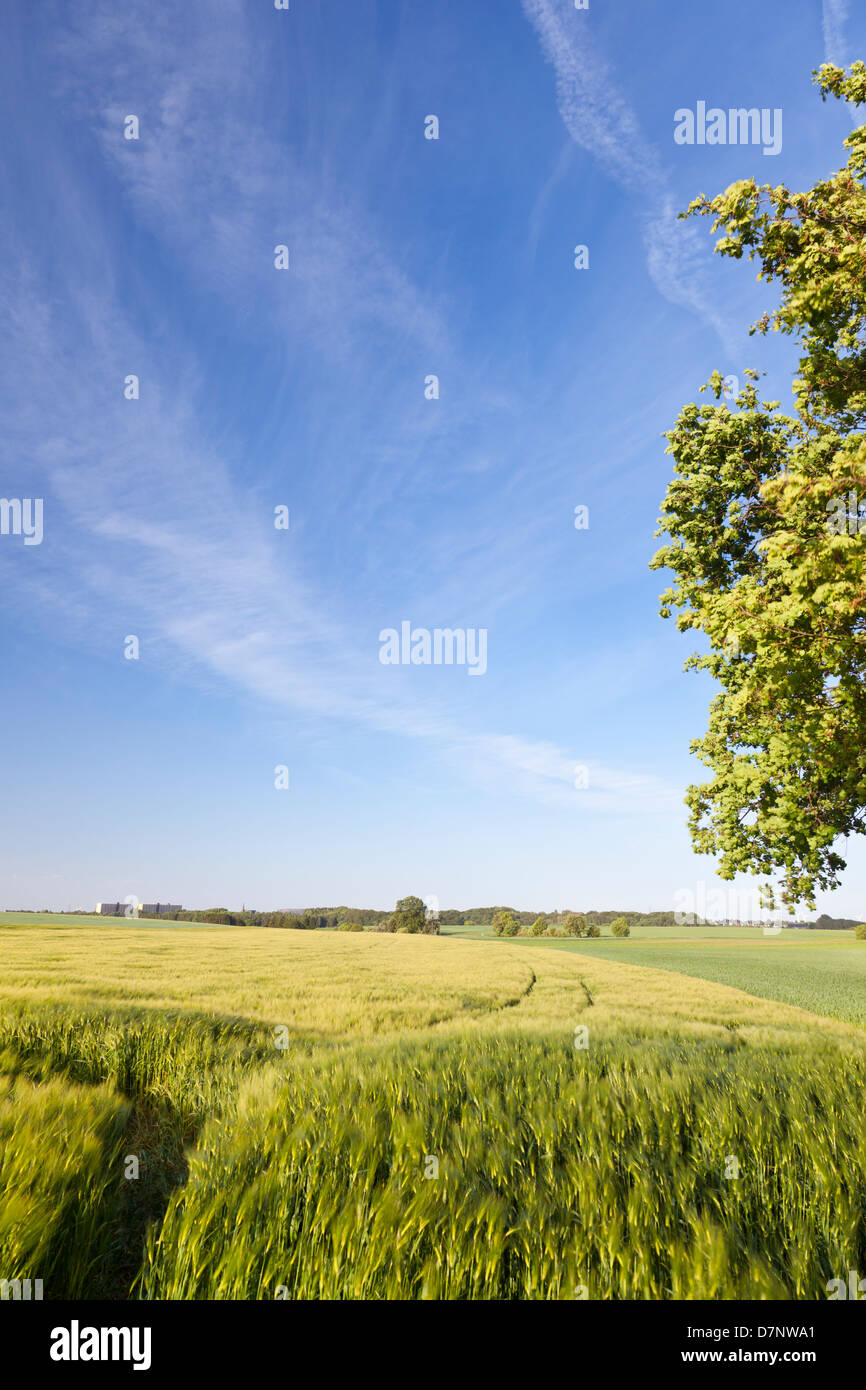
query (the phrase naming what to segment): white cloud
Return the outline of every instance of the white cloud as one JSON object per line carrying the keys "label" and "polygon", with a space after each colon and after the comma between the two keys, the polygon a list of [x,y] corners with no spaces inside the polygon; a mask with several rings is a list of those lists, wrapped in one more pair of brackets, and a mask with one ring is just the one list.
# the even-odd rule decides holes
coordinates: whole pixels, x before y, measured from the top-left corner
{"label": "white cloud", "polygon": [[[849,52],[844,27],[849,17],[849,0],[823,0],[822,9],[822,21],[825,61],[841,67],[847,67],[849,63]],[[859,126],[864,118],[860,109],[846,104],[846,109],[853,126]]]}
{"label": "white cloud", "polygon": [[[531,789],[539,799],[574,813],[599,814],[682,814],[684,792],[657,776],[613,768],[595,759],[570,757],[564,750],[549,742],[525,739],[509,735],[490,735],[477,738],[466,749],[467,756],[479,758],[478,772],[483,776],[485,762],[496,766],[512,777],[515,790]],[[586,771],[586,785],[575,786],[577,766]]]}
{"label": "white cloud", "polygon": [[847,62],[847,49],[843,26],[849,17],[848,0],[823,0],[822,9],[822,22],[825,57],[825,61],[844,67]]}
{"label": "white cloud", "polygon": [[544,56],[554,69],[558,110],[573,141],[593,155],[611,178],[643,205],[643,235],[649,274],[664,298],[699,314],[717,331],[727,349],[733,344],[732,331],[703,281],[707,258],[695,225],[677,220],[677,207],[666,169],[655,146],[645,138],[636,115],[616,87],[610,68],[593,45],[569,0],[523,0],[523,10],[537,32]]}

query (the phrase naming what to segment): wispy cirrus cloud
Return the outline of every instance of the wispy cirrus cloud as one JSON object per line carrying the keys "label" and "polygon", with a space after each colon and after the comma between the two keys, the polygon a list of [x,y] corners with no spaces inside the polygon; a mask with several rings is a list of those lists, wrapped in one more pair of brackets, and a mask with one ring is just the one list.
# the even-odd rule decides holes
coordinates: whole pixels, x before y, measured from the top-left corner
{"label": "wispy cirrus cloud", "polygon": [[715,329],[727,349],[733,343],[733,328],[723,316],[706,282],[707,247],[694,225],[676,220],[679,209],[663,159],[654,144],[645,137],[636,114],[617,87],[613,72],[586,31],[569,0],[522,0],[524,12],[536,31],[543,54],[554,69],[558,110],[572,140],[595,157],[613,181],[626,191],[639,196],[643,208],[643,237],[649,274],[662,295],[671,302],[696,312]]}
{"label": "wispy cirrus cloud", "polygon": [[[822,0],[822,24],[825,61],[845,68],[850,60],[850,56],[847,38],[845,32],[845,25],[850,16],[849,0]],[[862,123],[862,113],[856,108],[845,104],[852,125],[856,126]]]}
{"label": "wispy cirrus cloud", "polygon": [[848,0],[822,0],[822,23],[825,57],[825,61],[842,66],[847,62],[847,49],[844,26],[849,16]]}
{"label": "wispy cirrus cloud", "polygon": [[658,776],[617,769],[593,758],[576,761],[553,743],[514,736],[493,734],[476,738],[465,750],[467,757],[480,759],[479,776],[484,777],[484,762],[508,773],[519,791],[531,788],[535,797],[560,808],[579,809],[589,814],[682,814],[684,792]]}

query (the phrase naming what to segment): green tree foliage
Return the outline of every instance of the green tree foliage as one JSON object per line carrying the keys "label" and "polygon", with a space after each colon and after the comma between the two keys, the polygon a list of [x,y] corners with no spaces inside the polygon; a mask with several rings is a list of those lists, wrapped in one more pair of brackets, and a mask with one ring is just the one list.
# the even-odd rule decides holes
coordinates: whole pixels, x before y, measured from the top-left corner
{"label": "green tree foliage", "polygon": [[583,914],[570,913],[565,919],[563,926],[565,934],[577,937],[586,936],[588,927],[586,918]]}
{"label": "green tree foliage", "polygon": [[389,929],[394,932],[398,932],[416,934],[425,931],[426,915],[426,908],[422,898],[415,896],[408,896],[397,901],[395,910],[391,916],[389,924]]}
{"label": "green tree foliage", "polygon": [[585,935],[589,938],[593,938],[595,939],[600,938],[601,933],[600,928],[596,923],[588,923]]}
{"label": "green tree foliage", "polygon": [[520,929],[520,923],[516,915],[510,909],[500,909],[494,914],[492,925],[494,933],[501,936],[517,936]]}
{"label": "green tree foliage", "polygon": [[[726,880],[741,872],[780,876],[776,890],[766,887],[767,900],[814,905],[815,891],[836,887],[845,862],[836,847],[839,837],[866,832],[866,435],[866,129],[865,125],[847,137],[848,164],[804,193],[742,180],[714,199],[699,196],[681,216],[710,215],[719,255],[757,260],[760,279],[779,285],[779,306],[752,326],[752,332],[789,334],[801,350],[792,415],[780,414],[778,401],[761,401],[752,369],[733,410],[724,398],[721,373],[714,372],[708,384],[718,404],[685,406],[667,437],[676,468],[659,519],[659,533],[670,537],[651,563],[672,570],[676,581],[661,597],[664,618],[676,607],[678,628],[700,630],[710,649],[685,664],[711,672],[722,688],[711,703],[708,731],[691,746],[711,772],[711,779],[688,790],[689,827],[696,852],[719,856],[719,875]],[[858,61],[849,72],[826,64],[814,77],[822,92],[860,105],[866,98],[866,66]]]}
{"label": "green tree foliage", "polygon": [[626,937],[630,936],[630,927],[625,917],[620,917],[611,922],[610,927],[611,935],[615,937]]}
{"label": "green tree foliage", "polygon": [[535,919],[530,928],[530,935],[534,937],[543,936],[547,928],[547,920],[540,916]]}
{"label": "green tree foliage", "polygon": [[[468,910],[460,915],[467,925],[485,925],[492,922],[498,912],[509,912],[516,918],[520,926],[530,927],[537,916],[538,912],[517,910],[505,905],[496,905]],[[440,920],[445,921],[447,913],[440,913]]]}
{"label": "green tree foliage", "polygon": [[387,920],[389,914],[385,911],[373,909],[366,909],[342,905],[338,907],[317,909],[322,913],[327,914],[328,924],[338,926],[344,922],[357,923],[365,927],[380,925],[382,921]]}
{"label": "green tree foliage", "polygon": [[866,924],[859,924],[855,929],[855,938],[859,940],[866,940]]}
{"label": "green tree foliage", "polygon": [[297,921],[297,925],[305,929],[322,929],[330,925],[328,918],[329,914],[321,909],[305,909]]}

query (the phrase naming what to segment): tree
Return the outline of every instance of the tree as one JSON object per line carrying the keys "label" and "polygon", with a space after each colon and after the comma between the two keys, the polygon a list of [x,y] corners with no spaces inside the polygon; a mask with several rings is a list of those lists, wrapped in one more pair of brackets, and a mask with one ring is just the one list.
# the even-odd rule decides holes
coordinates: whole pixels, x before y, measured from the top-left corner
{"label": "tree", "polygon": [[581,914],[571,913],[566,916],[563,926],[564,932],[568,935],[579,937],[583,936],[587,934],[587,923],[586,918]]}
{"label": "tree", "polygon": [[508,909],[499,909],[494,915],[492,923],[494,933],[501,936],[516,936],[520,928],[520,923],[512,911]]}
{"label": "tree", "polygon": [[544,935],[547,928],[547,923],[544,917],[538,916],[530,927],[530,936],[537,937]]}
{"label": "tree", "polygon": [[409,896],[397,901],[395,910],[390,919],[390,930],[394,932],[411,933],[420,933],[425,930],[426,916],[426,908],[422,899],[416,896]]}
{"label": "tree", "polygon": [[589,938],[600,938],[601,933],[600,928],[597,924],[592,923],[587,926],[586,935]]}
{"label": "tree", "polygon": [[855,938],[861,940],[866,940],[866,924],[860,924],[855,927]]}
{"label": "tree", "polygon": [[425,906],[425,921],[422,930],[425,934],[436,935],[440,935],[440,915],[438,911]]}
{"label": "tree", "polygon": [[[676,464],[656,532],[670,536],[651,564],[673,570],[676,582],[661,596],[663,618],[677,607],[677,627],[702,631],[710,651],[690,657],[685,666],[709,671],[722,687],[711,703],[708,730],[690,746],[711,771],[711,779],[687,790],[690,834],[697,853],[719,855],[718,874],[727,880],[742,872],[781,877],[765,887],[765,903],[815,907],[815,890],[837,887],[845,861],[836,846],[839,837],[866,831],[866,434],[866,125],[846,138],[847,165],[805,193],[743,180],[712,200],[701,195],[682,215],[712,215],[719,255],[758,260],[760,279],[780,285],[780,305],[752,326],[752,333],[780,332],[792,336],[801,351],[791,416],[779,414],[779,401],[760,401],[754,369],[732,408],[724,397],[721,373],[713,373],[708,384],[719,405],[686,405],[666,437]],[[825,64],[814,77],[822,92],[858,105],[866,101],[866,66],[858,61],[849,71]]]}
{"label": "tree", "polygon": [[622,938],[630,936],[630,928],[627,919],[621,916],[613,920],[610,925],[611,936]]}

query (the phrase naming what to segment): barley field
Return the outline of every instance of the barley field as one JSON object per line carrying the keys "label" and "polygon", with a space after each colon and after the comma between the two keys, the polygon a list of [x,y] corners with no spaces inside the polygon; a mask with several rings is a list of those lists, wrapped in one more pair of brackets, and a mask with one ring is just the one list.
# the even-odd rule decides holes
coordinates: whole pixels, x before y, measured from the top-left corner
{"label": "barley field", "polygon": [[[624,941],[614,960],[594,949],[545,949],[542,943],[222,927],[166,928],[35,919],[0,927],[0,1278],[42,1278],[46,1298],[183,1299],[825,1299],[827,1280],[866,1264],[866,1033],[855,1021],[634,959]],[[756,949],[743,943],[743,984]]]}

